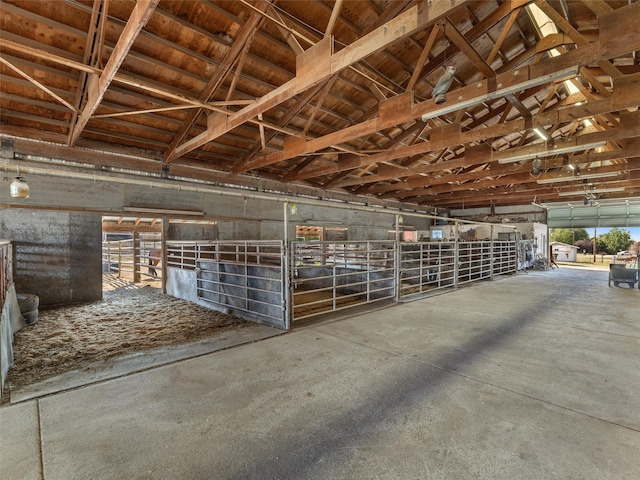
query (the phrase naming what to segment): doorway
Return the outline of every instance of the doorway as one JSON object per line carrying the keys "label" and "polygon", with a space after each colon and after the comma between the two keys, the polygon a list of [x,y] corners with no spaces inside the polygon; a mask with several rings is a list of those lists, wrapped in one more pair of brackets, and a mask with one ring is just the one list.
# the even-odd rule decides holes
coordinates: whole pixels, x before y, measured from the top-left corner
{"label": "doorway", "polygon": [[105,216],[102,219],[102,255],[103,293],[119,288],[133,288],[144,286],[162,289],[164,275],[162,261],[162,218],[119,217]]}

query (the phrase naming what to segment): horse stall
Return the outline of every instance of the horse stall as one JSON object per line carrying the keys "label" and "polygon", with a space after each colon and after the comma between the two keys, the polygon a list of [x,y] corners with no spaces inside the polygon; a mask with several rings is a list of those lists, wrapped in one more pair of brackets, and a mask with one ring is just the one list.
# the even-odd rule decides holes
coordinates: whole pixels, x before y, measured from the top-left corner
{"label": "horse stall", "polygon": [[[20,334],[15,346],[21,357],[20,364],[9,371],[10,382],[19,390],[21,385],[38,382],[64,370],[85,368],[94,362],[108,362],[112,357],[199,340],[229,329],[239,329],[257,322],[286,330],[301,323],[356,308],[362,309],[411,300],[473,282],[516,271],[516,242],[496,239],[497,231],[508,227],[462,226],[457,220],[440,220],[427,216],[414,218],[375,211],[323,210],[315,205],[297,205],[297,219],[286,218],[294,209],[286,202],[284,220],[272,210],[270,218],[245,217],[217,224],[210,218],[205,226],[170,218],[103,218],[102,276],[105,281],[101,299],[43,310],[38,323]],[[92,242],[86,241],[88,251],[97,252]],[[89,227],[81,231],[90,236]]]}
{"label": "horse stall", "polygon": [[0,240],[0,397],[1,397],[8,371],[13,364],[14,360],[13,344],[14,334],[27,325],[21,314],[13,277],[12,245],[9,241]]}
{"label": "horse stall", "polygon": [[355,307],[409,300],[474,281],[491,279],[499,275],[516,273],[517,241],[490,240],[469,242],[417,242],[375,241],[329,242],[319,240],[290,242],[253,240],[249,241],[183,242],[167,241],[167,293],[254,321],[287,329],[298,322]]}
{"label": "horse stall", "polygon": [[280,241],[257,241],[200,241],[196,242],[170,241],[166,242],[167,264],[167,293],[224,313],[229,313],[255,322],[267,324],[282,328],[288,328],[286,323],[285,280],[284,243]]}
{"label": "horse stall", "polygon": [[[57,301],[40,308],[38,322],[23,329],[15,335],[12,346],[5,328],[7,324],[2,318],[2,380],[7,379],[5,390],[7,401],[19,401],[56,383],[78,382],[98,371],[109,371],[119,358],[142,359],[145,351],[154,351],[154,359],[174,351],[180,351],[181,345],[189,343],[199,345],[202,341],[224,336],[243,335],[244,329],[252,325],[244,319],[205,307],[186,300],[163,294],[161,287],[163,273],[161,252],[157,266],[149,263],[156,249],[162,252],[160,238],[161,232],[135,232],[122,222],[117,235],[131,235],[130,239],[107,240],[103,244],[102,256],[98,248],[92,250],[98,265],[102,257],[102,269],[93,273],[103,280],[100,298],[62,304]],[[34,262],[24,263],[24,259],[36,258],[29,252],[44,250],[42,246],[35,247],[18,242],[17,269],[22,273],[27,267],[42,273],[45,267]],[[7,263],[3,261],[2,288],[3,297],[8,295],[11,275]],[[1,259],[11,259],[11,244],[3,245]],[[199,225],[204,236],[216,231],[213,225]],[[83,231],[86,235],[94,235],[100,244],[100,228]],[[16,361],[9,369],[10,355],[5,354],[12,348]],[[150,222],[137,222],[143,228],[148,228]],[[156,275],[147,270],[151,267],[157,268]],[[175,227],[179,229],[181,224],[176,222]]]}
{"label": "horse stall", "polygon": [[394,242],[384,241],[371,241],[367,242],[294,242],[291,249],[293,270],[292,320],[296,322],[313,316],[366,304],[391,300],[395,297],[396,279],[396,246]]}

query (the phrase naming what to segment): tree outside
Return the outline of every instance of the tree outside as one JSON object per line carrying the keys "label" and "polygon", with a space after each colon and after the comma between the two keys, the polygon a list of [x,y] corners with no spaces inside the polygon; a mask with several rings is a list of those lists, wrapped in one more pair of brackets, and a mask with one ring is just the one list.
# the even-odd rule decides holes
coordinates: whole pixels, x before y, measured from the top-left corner
{"label": "tree outside", "polygon": [[617,228],[614,228],[606,233],[598,236],[597,241],[597,248],[598,252],[602,252],[613,255],[620,251],[628,250],[633,243],[630,232],[626,230],[621,230]]}
{"label": "tree outside", "polygon": [[593,253],[593,241],[589,239],[590,240],[582,240],[576,241],[575,246],[577,246],[579,250],[578,249],[579,253],[585,253],[589,254]]}
{"label": "tree outside", "polygon": [[565,228],[557,228],[550,231],[550,240],[553,242],[559,242],[571,245],[575,244],[579,241],[585,240],[589,240],[590,237],[588,232],[582,228],[573,229]]}

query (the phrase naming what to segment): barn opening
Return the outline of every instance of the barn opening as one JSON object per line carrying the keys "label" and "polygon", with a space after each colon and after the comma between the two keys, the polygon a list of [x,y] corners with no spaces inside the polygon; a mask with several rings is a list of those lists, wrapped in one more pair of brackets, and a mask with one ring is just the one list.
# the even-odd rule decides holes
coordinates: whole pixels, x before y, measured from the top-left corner
{"label": "barn opening", "polygon": [[162,218],[142,217],[102,216],[102,256],[103,292],[125,287],[128,283],[143,284],[150,287],[162,289],[163,269],[162,255],[163,247],[162,237],[163,223]]}

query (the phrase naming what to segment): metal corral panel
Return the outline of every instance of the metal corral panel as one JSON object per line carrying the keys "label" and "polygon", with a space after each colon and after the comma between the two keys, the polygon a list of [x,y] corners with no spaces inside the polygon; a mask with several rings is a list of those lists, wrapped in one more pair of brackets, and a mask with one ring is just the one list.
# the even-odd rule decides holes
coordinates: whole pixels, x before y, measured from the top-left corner
{"label": "metal corral panel", "polygon": [[396,281],[396,243],[387,241],[349,242],[334,243],[319,242],[294,242],[292,246],[294,292],[292,298],[293,302],[293,321],[357,306],[385,300],[391,300],[395,297]]}

